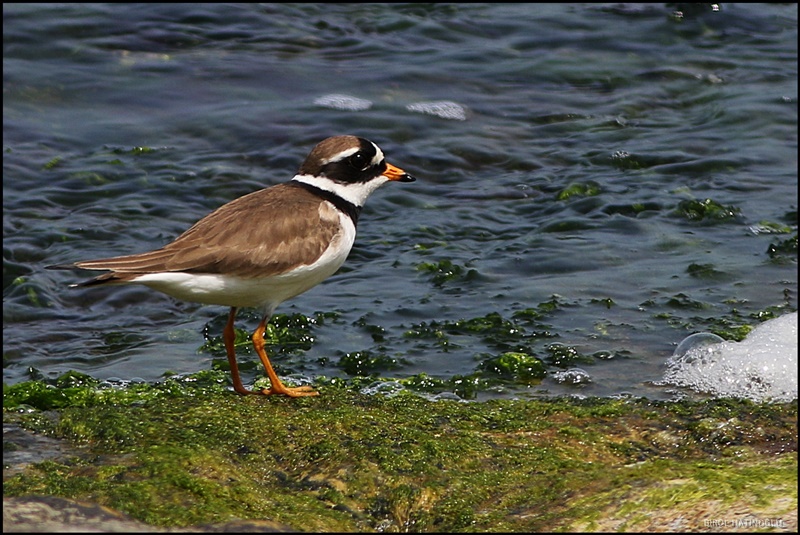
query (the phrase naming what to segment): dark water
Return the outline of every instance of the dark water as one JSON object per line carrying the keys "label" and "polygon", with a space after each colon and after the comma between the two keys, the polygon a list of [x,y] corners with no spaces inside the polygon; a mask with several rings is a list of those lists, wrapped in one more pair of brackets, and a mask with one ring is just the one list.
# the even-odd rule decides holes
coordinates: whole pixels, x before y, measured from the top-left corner
{"label": "dark water", "polygon": [[[327,282],[279,308],[278,313],[329,316],[311,329],[313,345],[275,358],[280,373],[347,378],[343,357],[361,352],[376,365],[361,370],[397,379],[422,373],[444,379],[476,373],[504,350],[524,351],[545,360],[548,375],[540,385],[500,390],[489,395],[583,394],[669,396],[670,392],[654,386],[676,344],[692,332],[741,327],[797,308],[797,4],[723,5],[720,12],[698,7],[677,17],[667,5],[236,4],[3,4],[4,382],[28,379],[30,367],[49,378],[72,368],[105,379],[157,381],[168,371],[182,373],[208,369],[225,357],[202,348],[204,328],[217,337],[227,310],[175,301],[145,288],[74,290],[66,287],[88,274],[44,271],[44,265],[149,250],[165,244],[215,207],[255,189],[291,178],[312,145],[329,135],[352,133],[375,140],[393,163],[420,178],[413,184],[388,184],[371,197],[361,218],[356,245],[344,268]],[[592,381],[580,387],[557,381],[559,371],[581,367]],[[243,315],[238,326],[254,329],[256,316]],[[578,358],[558,359],[559,349]]]}

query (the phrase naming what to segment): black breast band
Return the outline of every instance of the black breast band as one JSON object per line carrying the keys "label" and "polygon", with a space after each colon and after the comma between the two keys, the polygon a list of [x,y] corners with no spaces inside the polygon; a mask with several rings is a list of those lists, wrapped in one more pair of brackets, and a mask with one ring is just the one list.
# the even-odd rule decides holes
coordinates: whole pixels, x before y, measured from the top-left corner
{"label": "black breast band", "polygon": [[309,184],[296,180],[291,180],[288,185],[302,188],[321,198],[330,202],[338,209],[346,214],[352,221],[356,227],[361,207],[354,204],[331,192]]}

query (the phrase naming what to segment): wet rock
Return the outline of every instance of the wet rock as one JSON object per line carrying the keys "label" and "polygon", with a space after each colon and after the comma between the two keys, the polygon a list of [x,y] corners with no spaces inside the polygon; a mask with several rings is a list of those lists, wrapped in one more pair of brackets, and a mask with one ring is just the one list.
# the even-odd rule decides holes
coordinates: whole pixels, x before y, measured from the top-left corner
{"label": "wet rock", "polygon": [[178,533],[183,532],[232,533],[297,532],[293,528],[270,521],[236,521],[223,524],[169,529],[155,527],[135,520],[123,514],[97,504],[82,502],[51,496],[4,497],[3,518],[3,533],[38,532],[42,533],[95,532],[119,532]]}

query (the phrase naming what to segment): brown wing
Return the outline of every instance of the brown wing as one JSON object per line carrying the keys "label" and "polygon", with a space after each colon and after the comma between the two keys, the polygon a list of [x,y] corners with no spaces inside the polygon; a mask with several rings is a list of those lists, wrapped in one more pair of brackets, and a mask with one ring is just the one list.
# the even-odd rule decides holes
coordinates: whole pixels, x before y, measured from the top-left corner
{"label": "brown wing", "polygon": [[300,188],[280,184],[241,197],[224,205],[199,221],[172,242],[157,250],[139,254],[77,262],[73,266],[85,269],[111,270],[116,273],[99,276],[97,281],[128,280],[139,274],[155,272],[225,273],[246,277],[279,274],[298,264],[310,264],[320,257],[340,230],[338,211],[320,207],[320,198]]}

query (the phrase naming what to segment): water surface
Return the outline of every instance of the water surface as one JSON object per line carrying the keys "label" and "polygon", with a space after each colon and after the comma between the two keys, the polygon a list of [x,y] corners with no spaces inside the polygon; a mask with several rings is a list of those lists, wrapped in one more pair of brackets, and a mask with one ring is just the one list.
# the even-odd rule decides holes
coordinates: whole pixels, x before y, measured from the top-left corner
{"label": "water surface", "polygon": [[[104,379],[159,381],[167,372],[192,373],[224,362],[223,355],[201,348],[205,334],[218,337],[226,309],[179,302],[145,288],[76,290],[66,287],[88,274],[44,271],[46,265],[149,250],[165,244],[211,210],[239,196],[290,178],[313,145],[331,135],[350,133],[370,138],[382,147],[389,161],[418,177],[414,184],[388,184],[371,197],[362,215],[356,245],[343,269],[322,285],[280,307],[277,312],[327,318],[311,328],[313,344],[275,357],[279,373],[348,378],[344,361],[361,352],[376,365],[363,371],[391,378],[470,376],[503,351],[525,352],[544,360],[548,374],[540,384],[518,384],[483,395],[513,396],[562,394],[671,396],[674,392],[654,385],[677,343],[693,332],[739,328],[797,308],[797,5],[731,5],[679,15],[663,5],[401,4],[4,4],[3,110],[4,304],[4,382],[15,383],[37,374],[52,378],[71,368]],[[579,385],[556,381],[559,372],[581,368],[590,381]],[[243,354],[249,380],[261,373],[252,355]],[[253,330],[258,316],[244,314],[238,325]],[[552,356],[559,348],[578,356],[573,361]]]}

